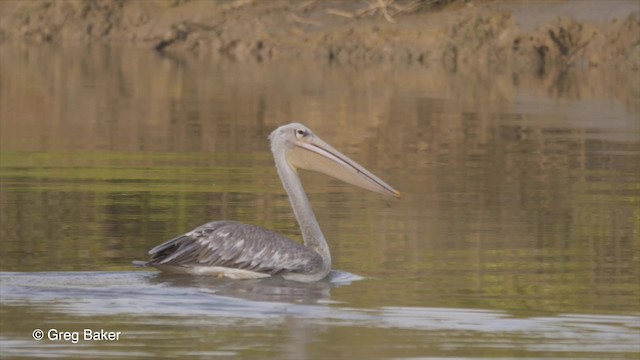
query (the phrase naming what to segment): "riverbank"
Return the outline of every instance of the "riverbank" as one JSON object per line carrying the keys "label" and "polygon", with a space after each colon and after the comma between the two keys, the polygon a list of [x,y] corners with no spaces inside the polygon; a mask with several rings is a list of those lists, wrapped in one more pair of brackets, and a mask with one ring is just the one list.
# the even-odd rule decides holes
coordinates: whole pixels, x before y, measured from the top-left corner
{"label": "riverbank", "polygon": [[606,2],[594,0],[574,0],[541,2],[532,0],[510,1],[434,1],[424,0],[388,1],[302,1],[294,2],[282,0],[260,1],[244,0],[224,1],[176,0],[135,1],[44,0],[24,1],[0,1],[0,43],[37,45],[48,44],[107,44],[132,45],[169,53],[186,53],[201,56],[229,58],[241,61],[267,61],[277,59],[309,59],[359,64],[368,63],[410,63],[454,69],[467,65],[480,66],[527,68],[542,72],[550,68],[579,67],[617,67],[640,71],[640,3],[633,0],[614,0]]}

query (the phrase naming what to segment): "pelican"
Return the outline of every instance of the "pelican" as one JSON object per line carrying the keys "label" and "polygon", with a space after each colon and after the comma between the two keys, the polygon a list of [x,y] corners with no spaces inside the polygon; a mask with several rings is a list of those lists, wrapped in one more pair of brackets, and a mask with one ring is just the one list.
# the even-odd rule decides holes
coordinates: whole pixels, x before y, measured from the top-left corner
{"label": "pelican", "polygon": [[332,262],[329,247],[317,221],[297,173],[299,169],[317,171],[373,192],[400,198],[400,193],[357,163],[338,151],[322,140],[303,124],[292,123],[273,130],[269,137],[277,171],[288,196],[303,237],[304,245],[293,241],[280,234],[257,226],[224,220],[210,222],[153,248],[149,251],[150,261],[136,263],[142,266],[152,266],[166,272],[223,277],[234,279],[252,279],[279,276],[285,279],[303,282],[314,282],[325,278],[331,269]]}

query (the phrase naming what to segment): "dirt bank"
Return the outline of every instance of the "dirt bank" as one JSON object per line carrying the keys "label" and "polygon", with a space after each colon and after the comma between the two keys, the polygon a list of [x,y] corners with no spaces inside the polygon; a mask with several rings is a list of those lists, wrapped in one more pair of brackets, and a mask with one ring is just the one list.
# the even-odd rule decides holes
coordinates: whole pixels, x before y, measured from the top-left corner
{"label": "dirt bank", "polygon": [[503,1],[443,0],[364,0],[360,1],[338,0],[267,1],[249,0],[210,1],[196,0],[39,0],[27,1],[5,0],[0,3],[0,43],[42,44],[47,43],[88,43],[131,44],[163,52],[186,52],[206,56],[263,61],[281,58],[325,59],[342,63],[396,62],[441,65],[452,69],[469,64],[503,66],[510,65],[542,70],[552,67],[605,67],[612,66],[640,70],[640,2],[633,0],[574,0],[541,2],[536,0]]}

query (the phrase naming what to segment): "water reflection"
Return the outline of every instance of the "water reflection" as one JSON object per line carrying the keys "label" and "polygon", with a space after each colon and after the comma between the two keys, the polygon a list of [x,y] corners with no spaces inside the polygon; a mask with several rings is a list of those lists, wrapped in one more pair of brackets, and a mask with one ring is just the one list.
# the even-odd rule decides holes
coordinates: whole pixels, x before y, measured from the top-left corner
{"label": "water reflection", "polygon": [[[268,349],[265,357],[281,358],[286,349],[272,344],[276,334],[290,340],[299,335],[310,353],[326,357],[325,346],[343,338],[342,346],[372,349],[362,357],[465,356],[612,357],[616,351],[584,334],[591,331],[604,339],[611,334],[623,333],[618,347],[629,351],[638,310],[640,231],[640,126],[639,75],[604,70],[538,75],[478,72],[449,74],[432,68],[338,67],[319,64],[234,64],[192,59],[169,59],[128,49],[1,49],[0,54],[0,266],[3,273],[1,311],[29,320],[18,328],[18,317],[9,324],[28,333],[42,317],[53,326],[65,321],[80,323],[88,316],[102,316],[115,325],[128,324],[138,343],[163,338],[162,352],[184,354],[173,334],[185,334],[197,351],[239,354],[257,345]],[[210,220],[229,219],[256,224],[300,240],[299,231],[272,164],[266,137],[273,128],[290,121],[301,121],[339,149],[402,191],[402,201],[388,201],[328,178],[303,174],[303,183],[331,247],[336,269],[366,277],[347,286],[319,283],[308,288],[276,283],[209,283],[211,279],[179,279],[132,271],[130,261],[143,258],[150,247]],[[221,316],[228,325],[208,347],[199,343],[198,325],[210,330],[211,313]],[[17,332],[5,332],[5,338],[43,350]],[[144,325],[163,316],[162,327],[149,336]],[[52,284],[48,291],[27,286],[38,277]],[[274,322],[244,323],[243,311]],[[602,326],[609,316],[623,316],[613,328]],[[84,279],[63,273],[69,270],[91,271]],[[443,324],[450,331],[441,336],[428,330]],[[475,309],[480,311],[474,326],[461,320],[475,318]],[[150,315],[132,318],[124,309]],[[492,327],[506,331],[493,339]],[[564,332],[571,334],[566,343],[559,340]],[[579,327],[586,316],[589,330]],[[462,350],[470,342],[475,353]],[[237,336],[239,328],[248,335],[244,339]],[[63,283],[79,285],[67,290]]]}
{"label": "water reflection", "polygon": [[353,274],[334,270],[322,281],[311,283],[303,283],[287,281],[279,277],[244,281],[236,281],[224,278],[220,279],[217,278],[159,273],[149,279],[150,284],[158,284],[166,286],[177,287],[197,288],[208,291],[216,295],[255,301],[261,301],[305,304],[326,303],[331,303],[331,289],[348,285],[363,278]]}
{"label": "water reflection", "polygon": [[[316,341],[329,342],[334,346],[349,348],[362,343],[361,333],[379,340],[372,348],[363,348],[367,357],[390,353],[388,346],[405,343],[410,338],[409,352],[417,354],[425,346],[436,346],[434,354],[460,354],[473,349],[474,354],[549,355],[562,353],[566,356],[593,356],[631,353],[637,349],[638,316],[565,314],[517,317],[501,311],[442,308],[386,307],[371,309],[304,304],[293,302],[268,302],[249,300],[244,296],[228,297],[225,288],[239,284],[226,281],[213,285],[212,280],[200,279],[189,283],[177,278],[165,279],[150,273],[86,272],[61,273],[1,273],[0,279],[3,289],[3,318],[24,331],[33,325],[33,321],[20,322],[24,317],[22,306],[27,304],[38,312],[55,312],[65,319],[66,330],[94,325],[93,317],[108,316],[114,320],[98,326],[123,330],[123,343],[115,343],[107,349],[80,347],[66,356],[79,357],[95,354],[106,355],[105,351],[121,351],[118,356],[132,356],[132,344],[148,341],[149,334],[157,341],[159,336],[168,343],[144,350],[139,355],[176,351],[175,334],[181,334],[182,352],[228,351],[236,355],[248,353],[252,346],[246,341],[255,341],[256,335],[246,339],[232,335],[234,331],[243,330],[262,336],[275,336],[281,339],[279,351],[286,353],[292,352],[301,358],[325,353],[307,346]],[[37,342],[13,339],[8,349],[12,355],[33,355],[52,346],[52,341]],[[312,293],[317,289],[330,287],[331,281],[319,284],[296,284],[298,291]],[[61,326],[60,322],[39,320],[38,326]],[[343,334],[329,340],[324,333],[330,331]],[[230,339],[235,347],[219,346]],[[242,285],[233,289],[250,289],[252,285]],[[281,290],[285,287],[271,285],[264,287]],[[187,329],[196,329],[199,335],[191,334]],[[15,312],[5,312],[8,304]],[[139,325],[122,327],[126,322]]]}

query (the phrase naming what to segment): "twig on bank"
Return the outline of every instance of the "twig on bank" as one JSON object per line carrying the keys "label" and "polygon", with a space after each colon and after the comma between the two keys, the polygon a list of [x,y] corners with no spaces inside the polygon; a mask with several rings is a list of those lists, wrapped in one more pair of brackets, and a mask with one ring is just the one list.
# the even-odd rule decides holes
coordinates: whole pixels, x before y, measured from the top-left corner
{"label": "twig on bank", "polygon": [[303,3],[299,5],[295,8],[296,11],[303,12],[315,5],[315,3],[318,1],[316,0],[310,0],[308,1]]}
{"label": "twig on bank", "polygon": [[299,23],[317,26],[321,26],[322,24],[318,22],[300,17],[300,16],[293,12],[289,12],[291,13],[289,15],[292,20]]}
{"label": "twig on bank", "polygon": [[335,9],[326,9],[325,12],[329,14],[346,17],[349,18],[354,18],[355,16],[355,15],[346,11]]}
{"label": "twig on bank", "polygon": [[397,23],[393,17],[394,16],[403,13],[411,13],[419,9],[422,5],[431,4],[439,0],[413,0],[405,5],[400,5],[395,3],[396,0],[368,0],[367,6],[354,12],[350,12],[336,9],[326,9],[325,12],[329,14],[350,18],[359,18],[374,15],[379,12],[385,19],[387,21],[391,23]]}

